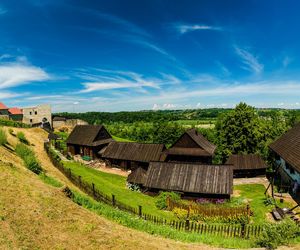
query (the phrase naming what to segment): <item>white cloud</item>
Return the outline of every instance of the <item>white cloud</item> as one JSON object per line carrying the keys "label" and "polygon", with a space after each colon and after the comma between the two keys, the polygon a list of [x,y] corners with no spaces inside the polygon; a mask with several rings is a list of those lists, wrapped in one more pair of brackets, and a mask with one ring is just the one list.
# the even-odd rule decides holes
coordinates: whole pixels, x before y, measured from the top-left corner
{"label": "white cloud", "polygon": [[8,92],[2,92],[1,90],[0,95],[0,99],[5,99],[14,98],[22,95]]}
{"label": "white cloud", "polygon": [[248,51],[240,48],[239,47],[235,47],[235,51],[237,54],[242,60],[243,64],[242,68],[253,73],[258,74],[262,73],[263,69],[264,69],[264,65],[260,63],[259,62],[256,56],[255,56]]}
{"label": "white cloud", "polygon": [[223,29],[220,27],[208,25],[198,24],[178,24],[174,26],[180,34],[184,34],[188,32],[200,30],[209,30],[220,31]]}
{"label": "white cloud", "polygon": [[28,64],[26,58],[24,57],[21,57],[17,58],[16,62],[4,62],[0,63],[0,89],[2,89],[14,87],[21,85],[27,84],[31,82],[48,80],[51,78],[50,77],[44,70],[39,67],[34,66]]}

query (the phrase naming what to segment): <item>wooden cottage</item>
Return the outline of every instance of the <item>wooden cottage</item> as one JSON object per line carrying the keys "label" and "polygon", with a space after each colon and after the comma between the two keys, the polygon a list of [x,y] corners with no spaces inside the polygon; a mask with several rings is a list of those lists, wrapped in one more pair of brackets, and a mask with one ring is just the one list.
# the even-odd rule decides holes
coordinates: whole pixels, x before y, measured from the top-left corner
{"label": "wooden cottage", "polygon": [[73,130],[67,139],[66,144],[67,142],[68,154],[75,155],[79,154],[82,156],[87,156],[93,159],[97,158],[99,150],[100,150],[114,140],[105,128],[104,126],[100,125],[77,125]]}
{"label": "wooden cottage", "polygon": [[205,164],[211,164],[212,160],[216,147],[216,146],[207,140],[202,134],[198,132],[194,129],[190,129],[183,134],[169,149],[165,150],[162,156],[162,161],[171,162],[191,162]]}
{"label": "wooden cottage", "polygon": [[164,144],[148,144],[144,143],[124,142],[111,142],[108,146],[99,152],[101,158],[109,161],[112,165],[116,165],[121,167],[125,169],[135,169],[139,167],[144,167],[142,168],[147,169],[149,162],[154,161],[159,161],[162,153],[165,148]]}
{"label": "wooden cottage", "polygon": [[236,177],[252,177],[256,176],[265,175],[267,166],[266,164],[260,156],[260,155],[256,154],[252,154],[244,155],[239,154],[237,155],[230,155],[226,163],[227,164],[233,165],[233,176]]}
{"label": "wooden cottage", "polygon": [[293,186],[296,181],[300,186],[300,123],[299,123],[288,131],[277,140],[269,146],[275,155],[276,161],[277,167],[278,165],[282,184],[289,186]]}
{"label": "wooden cottage", "polygon": [[157,192],[161,190],[168,191],[174,191],[183,193],[184,196],[189,197],[198,197],[221,198],[229,198],[232,193],[233,181],[233,171],[231,165],[202,165],[186,163],[176,163],[152,162],[150,164],[145,178],[144,187],[151,191]]}

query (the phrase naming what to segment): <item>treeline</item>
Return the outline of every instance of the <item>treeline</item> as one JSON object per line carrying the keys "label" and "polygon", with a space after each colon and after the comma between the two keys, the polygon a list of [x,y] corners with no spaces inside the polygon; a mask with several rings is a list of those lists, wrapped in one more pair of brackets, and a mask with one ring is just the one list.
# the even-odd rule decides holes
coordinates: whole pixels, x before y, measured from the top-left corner
{"label": "treeline", "polygon": [[197,109],[193,110],[169,110],[147,111],[121,112],[97,112],[75,113],[58,113],[54,115],[66,117],[67,118],[72,118],[81,119],[86,121],[90,124],[106,124],[118,122],[128,123],[141,122],[164,122],[168,121],[189,120],[209,120],[212,118],[217,118],[221,113],[225,113],[231,110],[229,109]]}

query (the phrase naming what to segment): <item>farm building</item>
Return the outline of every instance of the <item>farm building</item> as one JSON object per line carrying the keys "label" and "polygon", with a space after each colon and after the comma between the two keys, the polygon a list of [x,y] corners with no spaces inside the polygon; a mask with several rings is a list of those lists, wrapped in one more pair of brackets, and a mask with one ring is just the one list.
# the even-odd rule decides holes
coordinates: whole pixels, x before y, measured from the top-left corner
{"label": "farm building", "polygon": [[10,116],[9,114],[11,120],[22,122],[23,118],[23,110],[16,107],[12,107],[14,108],[10,108],[8,109]]}
{"label": "farm building", "polygon": [[157,192],[161,190],[168,191],[174,191],[183,193],[183,196],[188,197],[198,197],[221,198],[229,198],[232,193],[233,181],[233,171],[231,165],[204,165],[185,163],[151,162],[147,171],[143,185],[147,190]]}
{"label": "farm building", "polygon": [[102,149],[99,153],[102,159],[108,160],[112,165],[116,165],[121,167],[125,169],[135,169],[139,167],[142,167],[146,169],[151,161],[159,161],[162,153],[165,148],[164,144],[149,144],[145,143],[123,142],[111,142],[107,147]]}
{"label": "farm building", "polygon": [[8,111],[9,109],[6,105],[0,102],[0,118],[3,119],[9,119],[9,111]]}
{"label": "farm building", "polygon": [[88,123],[82,120],[78,119],[69,119],[64,117],[58,116],[54,116],[52,120],[53,126],[54,129],[58,129],[64,127],[69,127],[73,129],[76,125],[88,125]]}
{"label": "farm building", "polygon": [[253,154],[243,155],[239,154],[237,155],[230,155],[226,163],[227,164],[233,165],[233,176],[236,177],[252,177],[256,176],[265,175],[267,166],[266,164],[258,154]]}
{"label": "farm building", "polygon": [[110,137],[110,135],[107,131],[104,126],[100,125],[77,125],[73,130],[67,139],[66,143],[67,143],[68,152],[72,155],[80,154],[82,156],[87,156],[93,159],[98,157],[97,155],[100,150],[114,140]]}
{"label": "farm building", "polygon": [[277,140],[269,146],[275,155],[276,163],[279,168],[279,175],[283,184],[287,186],[292,186],[296,183],[297,187],[300,183],[300,123],[299,123],[288,131]]}
{"label": "farm building", "polygon": [[171,162],[192,162],[206,164],[212,164],[212,158],[215,152],[216,146],[210,142],[200,133],[199,133],[194,129],[190,129],[183,134],[171,147],[163,152],[162,157],[162,161]]}

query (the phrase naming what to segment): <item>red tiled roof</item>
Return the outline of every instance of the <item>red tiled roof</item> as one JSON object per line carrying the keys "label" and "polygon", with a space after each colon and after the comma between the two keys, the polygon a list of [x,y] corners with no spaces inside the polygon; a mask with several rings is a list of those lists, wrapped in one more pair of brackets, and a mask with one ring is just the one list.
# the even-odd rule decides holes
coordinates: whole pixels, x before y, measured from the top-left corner
{"label": "red tiled roof", "polygon": [[16,108],[18,107],[12,107],[14,108],[9,108],[8,110],[10,114],[16,115],[23,114],[22,109]]}
{"label": "red tiled roof", "polygon": [[0,103],[0,110],[7,109],[9,108],[1,102]]}

